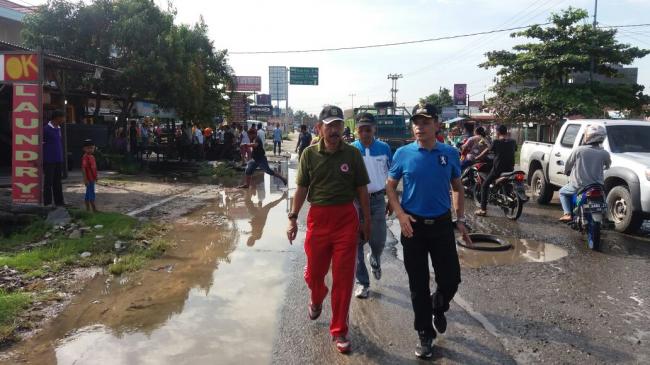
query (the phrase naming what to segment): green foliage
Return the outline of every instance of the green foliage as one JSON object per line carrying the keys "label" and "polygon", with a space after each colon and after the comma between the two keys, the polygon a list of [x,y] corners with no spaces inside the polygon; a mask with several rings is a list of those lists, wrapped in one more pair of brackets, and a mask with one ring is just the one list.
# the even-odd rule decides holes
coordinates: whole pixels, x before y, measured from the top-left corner
{"label": "green foliage", "polygon": [[[493,89],[497,96],[488,102],[501,119],[512,121],[556,121],[572,114],[580,114],[590,117],[600,117],[607,108],[640,112],[643,105],[649,101],[648,96],[643,94],[643,86],[592,82],[584,83],[572,83],[575,77],[590,72],[593,57],[595,73],[609,77],[618,77],[618,72],[613,65],[629,65],[636,59],[646,56],[650,51],[619,43],[615,40],[616,30],[596,28],[586,22],[588,15],[586,10],[570,8],[559,14],[553,14],[550,18],[552,25],[548,27],[534,26],[523,31],[511,34],[512,37],[525,37],[536,41],[515,46],[512,51],[495,51],[487,53],[487,61],[478,66],[486,68],[498,68],[497,74],[501,80]],[[524,83],[532,81],[533,87],[523,87]]]}
{"label": "green foliage", "polygon": [[15,233],[12,234],[7,237],[0,238],[0,251],[8,251],[25,244],[37,241],[51,228],[43,219],[39,219]]}
{"label": "green foliage", "polygon": [[17,292],[15,293],[7,293],[0,289],[0,342],[4,342],[13,335],[13,332],[17,326],[17,322],[16,317],[27,308],[32,301],[31,294]]}
{"label": "green foliage", "polygon": [[421,104],[429,103],[434,104],[437,108],[440,113],[443,107],[453,106],[453,99],[450,93],[450,90],[446,88],[442,88],[438,93],[434,93],[426,97],[420,99]]}
{"label": "green foliage", "polygon": [[175,10],[162,10],[151,0],[94,0],[89,3],[82,2],[72,3],[61,0],[50,0],[25,17],[23,35],[26,45],[33,47],[42,47],[51,52],[118,69],[120,73],[104,72],[99,80],[90,75],[67,80],[68,89],[94,90],[98,95],[102,92],[120,96],[118,102],[122,108],[122,118],[126,117],[136,100],[155,100],[163,107],[173,107],[186,120],[210,119],[226,110],[225,89],[219,89],[217,85],[230,83],[232,71],[228,65],[226,51],[216,51],[208,37],[208,29],[202,19],[195,26],[174,25]]}

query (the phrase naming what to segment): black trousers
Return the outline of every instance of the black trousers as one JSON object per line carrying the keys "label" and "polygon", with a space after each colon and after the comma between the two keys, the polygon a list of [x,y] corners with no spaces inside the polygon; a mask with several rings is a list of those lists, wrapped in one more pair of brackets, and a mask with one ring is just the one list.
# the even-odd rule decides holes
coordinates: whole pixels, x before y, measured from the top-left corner
{"label": "black trousers", "polygon": [[46,207],[52,204],[52,198],[54,198],[54,203],[56,206],[60,206],[64,205],[64,202],[62,188],[62,163],[44,163],[43,166],[44,173],[43,202]]}
{"label": "black trousers", "polygon": [[[450,213],[433,221],[426,221],[420,217],[414,217],[418,221],[412,224],[414,235],[410,238],[401,235],[401,242],[403,246],[404,258],[404,263],[408,276],[411,299],[415,317],[414,322],[414,327],[416,331],[429,335],[433,334],[432,314],[448,312],[450,302],[453,298],[461,281],[460,266],[455,244],[455,238]],[[431,295],[430,286],[429,257],[433,266],[437,288],[433,296]]]}
{"label": "black trousers", "polygon": [[480,206],[482,210],[486,210],[488,202],[489,192],[489,186],[500,176],[501,172],[497,170],[492,169],[483,182],[481,186],[481,202]]}

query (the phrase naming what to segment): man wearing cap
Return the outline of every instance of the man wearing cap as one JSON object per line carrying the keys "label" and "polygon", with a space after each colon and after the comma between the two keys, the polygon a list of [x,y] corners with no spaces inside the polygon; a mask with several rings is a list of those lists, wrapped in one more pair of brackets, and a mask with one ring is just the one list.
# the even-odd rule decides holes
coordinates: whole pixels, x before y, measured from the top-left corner
{"label": "man wearing cap", "polygon": [[311,293],[308,311],[310,319],[315,320],[321,315],[323,301],[329,291],[324,280],[331,263],[332,269],[332,291],[331,295],[332,313],[330,332],[337,350],[342,353],[349,353],[351,346],[348,337],[348,315],[354,282],[354,277],[360,226],[357,210],[353,202],[357,198],[360,205],[364,224],[361,227],[361,235],[365,240],[369,235],[371,223],[367,185],[370,181],[360,151],[342,141],[343,125],[343,111],[335,106],[326,106],[322,111],[319,118],[322,122],[318,144],[307,147],[300,158],[292,211],[288,214],[289,222],[287,233],[290,243],[296,238],[298,214],[306,198],[311,204],[307,219],[307,231],[304,245],[307,261],[304,276]]}
{"label": "man wearing cap", "polygon": [[[358,140],[351,144],[361,152],[370,180],[368,191],[370,197],[371,227],[370,237],[368,241],[370,248],[368,259],[374,278],[379,281],[381,277],[381,257],[386,241],[386,217],[385,184],[388,176],[388,172],[392,157],[392,153],[389,145],[375,138],[376,125],[374,116],[369,113],[362,113],[357,118],[356,125]],[[370,280],[364,258],[364,251],[365,241],[360,241],[358,247],[356,276],[357,284],[355,294],[357,298],[364,299],[368,297]]]}
{"label": "man wearing cap", "polygon": [[[400,224],[405,267],[407,272],[414,315],[414,325],[420,340],[415,352],[416,356],[422,358],[431,358],[433,340],[436,336],[436,329],[441,333],[445,333],[447,324],[445,314],[460,282],[460,267],[455,245],[454,225],[451,213],[452,203],[449,192],[453,188],[453,203],[457,219],[456,226],[466,242],[472,245],[465,226],[463,189],[460,178],[460,161],[458,151],[450,146],[437,142],[435,135],[440,126],[435,106],[431,104],[415,107],[411,121],[416,141],[398,149],[394,156],[386,186],[390,206],[394,209]],[[430,291],[429,255],[434,269],[437,286],[435,293],[431,296]],[[399,182],[403,177],[403,189],[401,204],[396,190]]]}

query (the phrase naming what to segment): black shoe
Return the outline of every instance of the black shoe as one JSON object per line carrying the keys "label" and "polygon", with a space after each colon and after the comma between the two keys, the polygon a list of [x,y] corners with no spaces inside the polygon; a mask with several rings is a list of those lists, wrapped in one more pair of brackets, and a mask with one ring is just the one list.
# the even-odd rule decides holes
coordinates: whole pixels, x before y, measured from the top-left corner
{"label": "black shoe", "polygon": [[415,353],[416,357],[423,359],[430,359],[433,354],[432,348],[433,350],[433,339],[435,338],[427,335],[420,335],[419,337],[420,343],[416,346]]}
{"label": "black shoe", "polygon": [[447,321],[444,313],[440,313],[438,314],[434,314],[434,320],[433,322],[436,330],[440,333],[445,333],[447,326]]}

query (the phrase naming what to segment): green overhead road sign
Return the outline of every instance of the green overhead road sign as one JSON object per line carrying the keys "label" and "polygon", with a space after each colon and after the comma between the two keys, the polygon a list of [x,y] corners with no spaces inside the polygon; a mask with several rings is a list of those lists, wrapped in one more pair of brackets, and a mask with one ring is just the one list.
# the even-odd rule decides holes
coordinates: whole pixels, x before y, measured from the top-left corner
{"label": "green overhead road sign", "polygon": [[318,85],[318,68],[302,67],[290,67],[290,84],[295,85]]}

